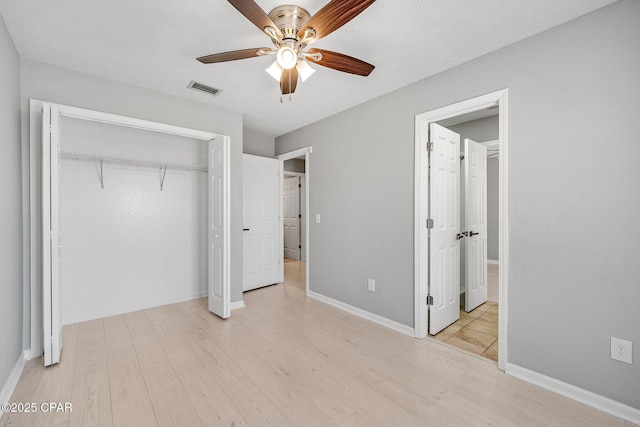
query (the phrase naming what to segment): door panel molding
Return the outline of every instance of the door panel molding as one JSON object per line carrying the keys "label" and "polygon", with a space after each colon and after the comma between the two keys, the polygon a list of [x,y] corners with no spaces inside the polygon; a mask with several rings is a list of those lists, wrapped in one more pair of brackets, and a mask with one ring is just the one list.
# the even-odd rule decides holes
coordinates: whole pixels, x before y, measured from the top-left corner
{"label": "door panel molding", "polygon": [[243,292],[284,281],[283,248],[283,242],[282,169],[283,163],[275,159],[247,154],[243,154],[243,260]]}
{"label": "door panel molding", "polygon": [[464,140],[465,198],[466,219],[465,230],[470,233],[465,237],[466,243],[465,247],[466,251],[465,282],[464,286],[465,292],[465,311],[469,312],[481,304],[487,301],[487,147],[468,138]]}
{"label": "door panel molding", "polygon": [[428,208],[430,219],[434,222],[429,234],[428,288],[433,299],[433,304],[430,308],[428,333],[434,335],[460,318],[460,243],[456,237],[460,232],[460,163],[459,159],[460,145],[460,135],[435,123],[430,123],[430,141],[433,145],[430,158],[430,182]]}

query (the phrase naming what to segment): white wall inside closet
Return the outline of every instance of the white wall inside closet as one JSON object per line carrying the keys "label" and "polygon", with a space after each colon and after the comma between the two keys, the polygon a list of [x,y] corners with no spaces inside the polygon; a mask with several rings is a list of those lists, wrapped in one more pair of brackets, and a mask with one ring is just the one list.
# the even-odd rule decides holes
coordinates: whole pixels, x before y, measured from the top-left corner
{"label": "white wall inside closet", "polygon": [[[161,186],[163,171],[158,168],[103,163],[103,189],[101,185],[99,163],[66,159],[63,155],[60,170],[62,323],[67,324],[200,297],[207,294],[207,172],[167,169],[162,191]],[[207,164],[207,142],[142,130],[64,117],[60,124],[60,143],[62,153],[77,153],[201,167]]]}

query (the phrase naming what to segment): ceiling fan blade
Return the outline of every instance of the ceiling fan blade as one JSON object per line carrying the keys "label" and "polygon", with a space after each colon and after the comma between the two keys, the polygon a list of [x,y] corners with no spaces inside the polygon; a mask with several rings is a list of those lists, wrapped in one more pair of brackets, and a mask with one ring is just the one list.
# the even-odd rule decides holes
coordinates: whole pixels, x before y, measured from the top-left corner
{"label": "ceiling fan blade", "polygon": [[232,51],[221,53],[214,54],[201,57],[197,58],[199,62],[206,64],[224,62],[237,60],[250,58],[260,56],[259,51],[270,51],[270,48],[251,48],[253,49],[248,49]]}
{"label": "ceiling fan blade", "polygon": [[298,77],[298,72],[296,68],[287,69],[283,70],[280,81],[281,93],[284,95],[294,93],[297,85]]}
{"label": "ceiling fan blade", "polygon": [[271,27],[275,30],[277,35],[281,38],[283,37],[281,30],[277,27],[265,12],[252,0],[227,0],[232,5],[244,16],[263,32],[266,27]]}
{"label": "ceiling fan blade", "polygon": [[316,33],[315,39],[310,42],[319,40],[347,23],[354,18],[368,7],[376,1],[374,0],[332,0],[310,18],[304,26],[298,31],[298,37],[302,38],[306,30],[310,28],[314,29]]}
{"label": "ceiling fan blade", "polygon": [[367,76],[374,70],[375,66],[353,57],[339,53],[322,49],[311,48],[308,52],[311,53],[321,53],[323,58],[318,61],[314,60],[312,56],[307,56],[306,58],[314,63],[340,71],[362,76]]}

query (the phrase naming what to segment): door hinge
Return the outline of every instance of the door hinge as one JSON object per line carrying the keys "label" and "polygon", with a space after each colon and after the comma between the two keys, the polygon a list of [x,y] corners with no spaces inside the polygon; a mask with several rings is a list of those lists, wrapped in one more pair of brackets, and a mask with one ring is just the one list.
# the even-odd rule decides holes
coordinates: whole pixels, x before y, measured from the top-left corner
{"label": "door hinge", "polygon": [[303,246],[299,245],[299,249],[301,249],[301,247]]}
{"label": "door hinge", "polygon": [[434,220],[432,219],[427,219],[426,222],[426,227],[427,229],[431,229],[434,228]]}
{"label": "door hinge", "polygon": [[426,150],[429,152],[434,151],[434,142],[427,142],[426,145]]}
{"label": "door hinge", "polygon": [[431,295],[427,295],[426,298],[426,305],[428,306],[432,306],[433,304],[433,296]]}
{"label": "door hinge", "polygon": [[301,214],[300,215],[299,213],[298,218],[301,218]]}
{"label": "door hinge", "polygon": [[303,186],[300,184],[298,184],[298,188],[301,188]]}

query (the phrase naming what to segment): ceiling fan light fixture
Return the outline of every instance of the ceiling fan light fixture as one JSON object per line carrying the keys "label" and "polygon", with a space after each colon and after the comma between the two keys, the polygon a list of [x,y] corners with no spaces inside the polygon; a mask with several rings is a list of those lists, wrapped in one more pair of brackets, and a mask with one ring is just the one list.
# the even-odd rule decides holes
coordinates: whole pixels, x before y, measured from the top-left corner
{"label": "ceiling fan light fixture", "polygon": [[284,69],[291,69],[296,66],[297,60],[297,53],[292,47],[288,46],[281,46],[277,53],[276,59],[279,65]]}
{"label": "ceiling fan light fixture", "polygon": [[265,71],[277,81],[279,82],[283,71],[282,67],[279,65],[278,60],[274,61],[270,67],[268,67]]}
{"label": "ceiling fan light fixture", "polygon": [[316,70],[309,65],[306,61],[302,60],[296,66],[298,72],[300,76],[302,82],[306,81]]}

